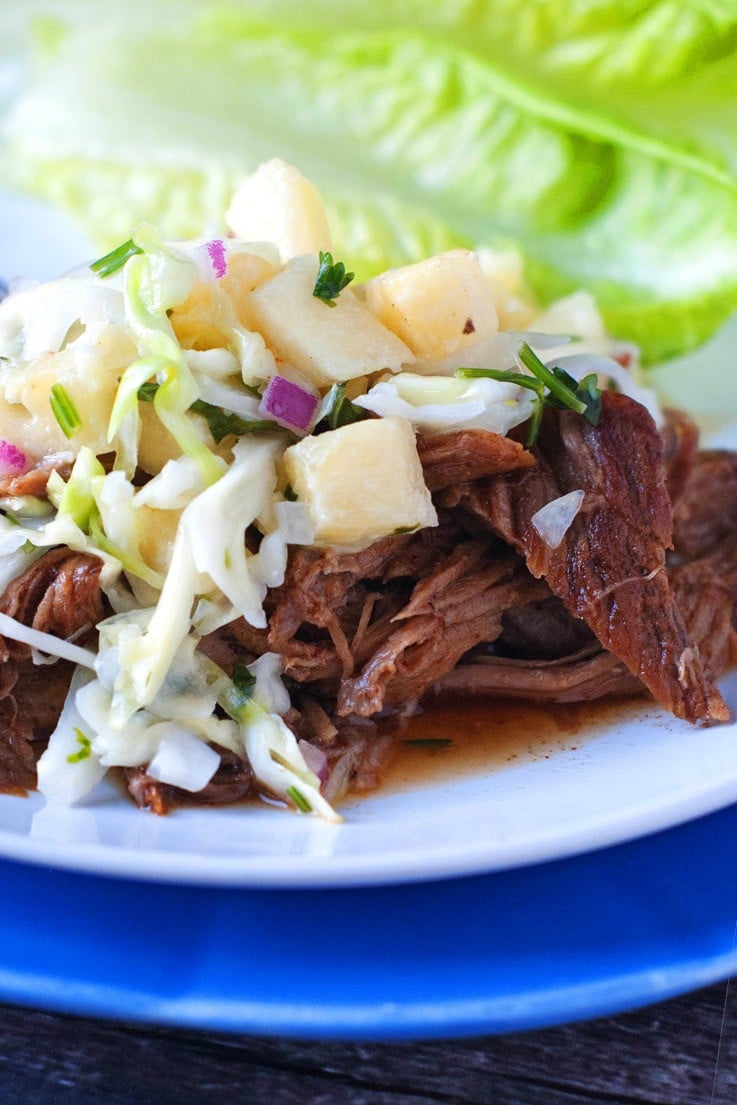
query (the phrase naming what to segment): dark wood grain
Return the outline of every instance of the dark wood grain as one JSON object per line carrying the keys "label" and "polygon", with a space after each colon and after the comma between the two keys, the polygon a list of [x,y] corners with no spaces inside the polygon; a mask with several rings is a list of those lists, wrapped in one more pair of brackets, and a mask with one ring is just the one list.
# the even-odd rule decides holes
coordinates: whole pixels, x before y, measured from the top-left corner
{"label": "dark wood grain", "polygon": [[737,1101],[737,983],[717,985],[688,996],[622,1016],[542,1031],[460,1041],[387,1045],[332,1044],[132,1027],[0,1006],[0,1103],[8,1105],[200,1105],[424,1105],[437,1101],[451,1105],[735,1105]]}

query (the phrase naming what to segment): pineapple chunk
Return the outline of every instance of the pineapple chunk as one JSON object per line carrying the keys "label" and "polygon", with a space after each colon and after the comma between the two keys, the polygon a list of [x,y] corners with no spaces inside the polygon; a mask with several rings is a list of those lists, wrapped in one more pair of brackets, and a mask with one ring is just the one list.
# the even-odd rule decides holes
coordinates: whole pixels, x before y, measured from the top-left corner
{"label": "pineapple chunk", "polygon": [[321,198],[315,187],[294,168],[279,159],[271,159],[244,179],[237,191],[225,216],[227,225],[235,236],[245,241],[269,241],[276,245],[283,261],[308,253],[331,249],[331,238]]}
{"label": "pineapple chunk", "polygon": [[216,283],[198,283],[185,301],[173,309],[170,320],[178,341],[184,349],[204,350],[228,347],[229,322],[219,305],[219,298],[223,292],[229,296],[239,322],[246,327],[250,326],[250,317],[247,310],[248,296],[258,285],[276,272],[276,267],[259,255],[245,252],[231,252],[228,259],[228,270],[225,276]]}
{"label": "pineapple chunk", "polygon": [[361,421],[314,437],[308,437],[285,451],[283,461],[286,478],[301,502],[307,503],[314,528],[314,545],[361,550],[380,538],[396,532],[437,525],[437,516],[425,482],[412,428],[405,419],[391,417]]}
{"label": "pineapple chunk", "polygon": [[332,307],[313,295],[319,267],[317,257],[305,256],[289,262],[282,271],[260,285],[248,298],[253,327],[261,333],[278,358],[296,367],[317,386],[325,386],[388,369],[395,372],[414,359],[409,349],[393,334],[382,325],[349,288],[342,291]]}
{"label": "pineapple chunk", "polygon": [[[84,445],[99,455],[108,451],[107,428],[121,374],[136,357],[136,349],[131,340],[119,326],[111,323],[97,323],[86,329],[82,336],[58,352],[42,354],[28,364],[12,365],[0,375],[0,418],[5,436],[19,444],[33,456],[47,456],[56,452],[77,452]],[[71,441],[65,437],[52,411],[49,400],[52,386],[58,383],[66,389],[82,421],[81,429]]]}
{"label": "pineapple chunk", "polygon": [[366,303],[381,322],[401,338],[419,358],[441,358],[498,330],[498,319],[489,283],[474,253],[460,249],[447,252],[402,268],[390,270],[372,279],[366,286]]}

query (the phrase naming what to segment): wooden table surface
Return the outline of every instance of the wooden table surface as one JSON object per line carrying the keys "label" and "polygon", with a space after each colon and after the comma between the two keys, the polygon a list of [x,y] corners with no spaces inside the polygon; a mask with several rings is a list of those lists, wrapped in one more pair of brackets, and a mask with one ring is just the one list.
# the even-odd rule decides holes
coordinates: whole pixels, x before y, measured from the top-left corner
{"label": "wooden table surface", "polygon": [[687,996],[616,1017],[536,1032],[444,1042],[381,1045],[316,1043],[248,1036],[214,1035],[156,1027],[141,1028],[0,1006],[0,1102],[5,1105],[263,1105],[434,1105],[735,1105],[737,1101],[737,982],[716,985]]}

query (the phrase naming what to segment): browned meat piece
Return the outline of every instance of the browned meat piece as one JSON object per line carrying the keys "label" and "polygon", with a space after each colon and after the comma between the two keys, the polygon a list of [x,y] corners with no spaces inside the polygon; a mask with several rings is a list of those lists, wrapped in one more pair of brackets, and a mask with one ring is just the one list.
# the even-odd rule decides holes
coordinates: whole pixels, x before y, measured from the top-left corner
{"label": "browned meat piece", "polygon": [[515,607],[504,613],[503,630],[495,645],[494,653],[521,659],[553,660],[573,655],[597,642],[595,636],[583,620],[572,617],[560,599],[548,593],[538,601],[525,606]]}
{"label": "browned meat piece", "polygon": [[482,656],[459,666],[442,677],[437,686],[440,692],[458,695],[477,695],[506,697],[535,702],[569,703],[591,701],[611,695],[635,695],[643,693],[644,687],[628,670],[625,665],[610,653],[595,648],[586,650],[571,656],[549,661],[513,659],[493,656]]}
{"label": "browned meat piece", "polygon": [[[67,548],[55,548],[46,553],[9,584],[0,600],[0,611],[33,628],[67,639],[87,626],[92,627],[103,618],[104,610],[99,580],[102,563],[97,557],[75,552]],[[30,655],[29,647],[9,640],[4,642],[4,653],[14,658],[25,658]]]}
{"label": "browned meat piece", "polygon": [[337,700],[337,713],[342,716],[354,714],[368,718],[388,706],[398,706],[419,698],[438,678],[454,667],[463,654],[481,642],[492,642],[501,632],[502,614],[514,605],[527,603],[542,590],[512,556],[489,561],[486,542],[479,540],[465,543],[443,560],[431,574],[417,583],[407,606],[392,618],[392,632],[356,678],[342,681]]}
{"label": "browned meat piece", "polygon": [[[478,655],[461,664],[438,681],[436,688],[445,693],[511,697],[530,701],[564,703],[595,700],[609,695],[636,695],[644,692],[644,686],[617,657],[592,643],[569,655],[548,660],[538,657],[524,659],[505,656]],[[731,624],[734,605],[725,593],[723,585],[709,562],[696,562],[671,571],[672,589],[690,640],[698,648],[705,668],[710,678],[719,677],[735,659],[737,638]],[[533,615],[546,607],[543,602],[532,604],[518,612],[528,611]],[[541,647],[548,648],[545,639]]]}
{"label": "browned meat piece", "polygon": [[660,431],[663,447],[663,463],[665,471],[666,486],[671,503],[675,503],[682,491],[697,454],[699,438],[699,432],[697,426],[687,414],[678,410],[665,410],[665,422]]}
{"label": "browned meat piece", "polygon": [[[415,579],[430,571],[435,563],[454,546],[458,538],[458,528],[445,526],[421,531],[415,534],[388,537],[357,553],[302,548],[292,550],[284,584],[272,592],[267,600],[269,623],[267,630],[255,629],[240,619],[222,630],[244,649],[255,654],[273,650],[283,656],[285,674],[299,682],[321,682],[352,673],[355,647],[354,639],[359,630],[363,648],[379,645],[376,628],[380,614],[393,616],[403,604],[395,602],[387,585],[396,580]],[[361,624],[367,601],[373,594],[375,603],[371,629]]]}
{"label": "browned meat piece", "polygon": [[36,756],[31,743],[32,734],[19,712],[14,692],[19,676],[19,665],[10,661],[0,665],[0,792],[23,792],[36,787]]}
{"label": "browned meat piece", "polygon": [[511,439],[489,431],[480,430],[465,430],[433,435],[420,433],[417,437],[417,449],[423,468],[426,484],[431,492],[456,484],[507,472],[517,469],[535,467],[535,457],[519,443]]}
{"label": "browned meat piece", "polygon": [[690,558],[701,556],[708,552],[724,538],[737,533],[737,453],[719,450],[711,450],[699,453],[690,469],[681,494],[674,506],[674,543],[677,551]]}
{"label": "browned meat piece", "polygon": [[43,459],[25,472],[19,475],[6,474],[0,477],[0,497],[10,497],[29,496],[39,498],[45,498],[48,480],[51,473],[56,470],[63,479],[67,480],[71,472],[72,464],[68,454],[60,454]]}
{"label": "browned meat piece", "polygon": [[[584,619],[607,650],[616,655],[668,711],[692,721],[728,720],[729,710],[705,673],[698,651],[688,639],[665,574],[665,549],[671,545],[671,509],[662,475],[660,438],[647,411],[623,394],[604,392],[599,426],[593,427],[569,411],[547,412],[537,450],[538,468],[495,478],[453,491],[454,499],[486,520],[489,525],[524,556],[532,575],[544,578],[574,616]],[[583,506],[558,549],[549,548],[530,522],[536,511],[555,498],[578,488],[586,492]]]}
{"label": "browned meat piece", "polygon": [[144,767],[127,768],[125,773],[129,793],[138,806],[161,816],[165,815],[178,806],[187,805],[228,805],[242,800],[253,792],[254,782],[249,764],[227,750],[217,749],[221,756],[221,764],[210,783],[201,791],[192,793],[159,781],[148,775]]}

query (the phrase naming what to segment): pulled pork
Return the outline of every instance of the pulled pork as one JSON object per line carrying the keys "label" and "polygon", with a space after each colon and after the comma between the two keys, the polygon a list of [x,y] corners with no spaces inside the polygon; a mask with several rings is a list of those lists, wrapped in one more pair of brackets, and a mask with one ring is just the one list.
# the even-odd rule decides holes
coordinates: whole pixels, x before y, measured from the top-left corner
{"label": "pulled pork", "polygon": [[[388,537],[359,552],[293,548],[283,585],[267,594],[267,628],[255,629],[240,618],[204,640],[200,646],[228,670],[267,651],[280,653],[294,705],[287,719],[296,734],[323,749],[332,770],[325,791],[335,801],[344,790],[376,785],[391,739],[375,727],[375,719],[411,710],[430,689],[460,694],[509,696],[537,702],[581,702],[605,696],[648,693],[668,711],[691,722],[725,721],[730,715],[714,681],[734,658],[737,589],[737,454],[697,451],[697,431],[686,417],[671,413],[660,435],[645,408],[620,393],[603,393],[600,423],[594,428],[572,412],[547,410],[535,449],[482,430],[418,436],[418,452],[441,519],[437,528]],[[58,548],[44,555],[6,589],[0,608],[25,623],[68,638],[98,621],[103,612],[99,586],[100,561]],[[39,679],[25,647],[0,640],[1,785],[32,786],[35,757],[64,697],[61,687],[42,723],[20,705],[20,688]],[[206,790],[185,800],[221,804],[242,799],[254,786],[247,763],[222,751],[222,765]],[[582,506],[558,547],[549,546],[534,526],[538,509],[574,489],[584,491]],[[162,814],[185,797],[137,768],[127,770],[129,792],[137,803]],[[57,664],[54,679],[64,684],[66,664]]]}

